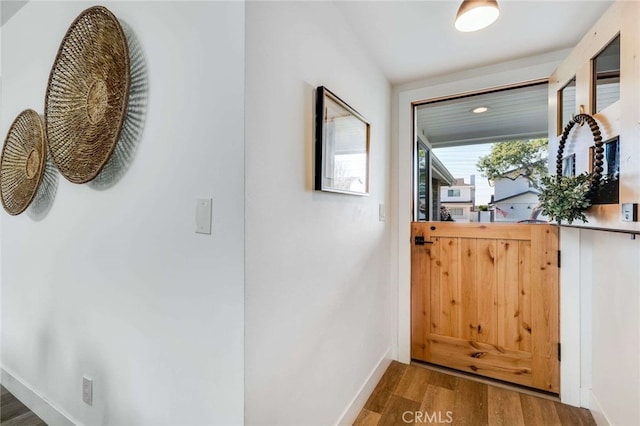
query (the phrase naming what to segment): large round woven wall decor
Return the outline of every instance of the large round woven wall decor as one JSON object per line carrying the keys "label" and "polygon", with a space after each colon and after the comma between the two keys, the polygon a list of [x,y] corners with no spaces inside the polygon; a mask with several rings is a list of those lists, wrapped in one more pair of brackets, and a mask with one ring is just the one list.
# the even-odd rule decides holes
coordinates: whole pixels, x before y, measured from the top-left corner
{"label": "large round woven wall decor", "polygon": [[116,17],[106,8],[97,5],[82,12],[71,25],[63,39],[50,74],[45,103],[45,122],[50,154],[54,163],[65,178],[74,183],[84,183],[96,178],[112,154],[119,139],[125,118],[130,86],[130,73],[128,45],[122,28]]}
{"label": "large round woven wall decor", "polygon": [[3,207],[10,215],[17,215],[25,211],[34,198],[42,179],[45,170],[46,150],[46,142],[44,125],[38,113],[32,110],[24,110],[13,122],[5,140],[0,159],[0,194]]}

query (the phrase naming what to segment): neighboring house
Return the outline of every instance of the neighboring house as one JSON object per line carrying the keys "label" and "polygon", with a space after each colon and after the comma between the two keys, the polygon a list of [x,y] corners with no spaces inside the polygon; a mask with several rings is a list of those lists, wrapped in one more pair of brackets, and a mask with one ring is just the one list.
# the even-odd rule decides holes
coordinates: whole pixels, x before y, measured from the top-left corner
{"label": "neighboring house", "polygon": [[532,186],[528,180],[523,177],[519,176],[517,169],[507,173],[510,177],[495,180],[494,185],[494,195],[490,205],[495,209],[494,221],[499,222],[517,222],[523,220],[530,219],[533,211],[538,205],[538,191]]}
{"label": "neighboring house", "polygon": [[472,221],[471,215],[475,202],[475,176],[471,175],[469,184],[464,182],[464,178],[457,178],[453,184],[449,186],[441,186],[440,192],[441,205],[447,208],[450,213],[453,220],[459,222],[468,222]]}

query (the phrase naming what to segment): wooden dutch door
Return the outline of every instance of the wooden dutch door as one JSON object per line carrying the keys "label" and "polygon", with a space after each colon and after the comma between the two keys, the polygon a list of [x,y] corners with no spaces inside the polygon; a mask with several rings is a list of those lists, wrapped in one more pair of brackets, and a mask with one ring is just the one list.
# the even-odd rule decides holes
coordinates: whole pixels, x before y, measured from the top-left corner
{"label": "wooden dutch door", "polygon": [[437,222],[415,222],[412,226],[412,358],[559,394],[559,257],[558,228],[550,225],[526,224],[472,224]]}

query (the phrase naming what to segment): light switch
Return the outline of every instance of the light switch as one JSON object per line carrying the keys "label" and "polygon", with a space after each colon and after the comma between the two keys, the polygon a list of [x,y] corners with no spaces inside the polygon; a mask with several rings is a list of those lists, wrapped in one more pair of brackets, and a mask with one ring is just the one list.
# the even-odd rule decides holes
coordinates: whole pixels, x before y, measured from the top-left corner
{"label": "light switch", "polygon": [[379,206],[379,220],[380,222],[384,222],[386,220],[386,216],[385,205],[382,203],[380,203]]}
{"label": "light switch", "polygon": [[89,405],[92,405],[93,387],[93,381],[90,377],[83,376],[82,379],[82,401]]}
{"label": "light switch", "polygon": [[638,222],[638,215],[637,211],[638,203],[623,203],[621,210],[621,220],[624,222]]}
{"label": "light switch", "polygon": [[206,199],[197,199],[196,214],[196,233],[211,235],[212,211],[212,198]]}

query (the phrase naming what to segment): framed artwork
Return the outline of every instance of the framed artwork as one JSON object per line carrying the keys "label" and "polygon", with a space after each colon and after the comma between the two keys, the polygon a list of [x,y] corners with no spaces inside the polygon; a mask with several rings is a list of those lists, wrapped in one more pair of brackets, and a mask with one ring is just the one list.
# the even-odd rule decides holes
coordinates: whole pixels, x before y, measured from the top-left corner
{"label": "framed artwork", "polygon": [[368,195],[369,191],[370,157],[370,123],[355,110],[333,93],[323,86],[317,88],[316,109],[315,190],[325,191],[356,195]]}

